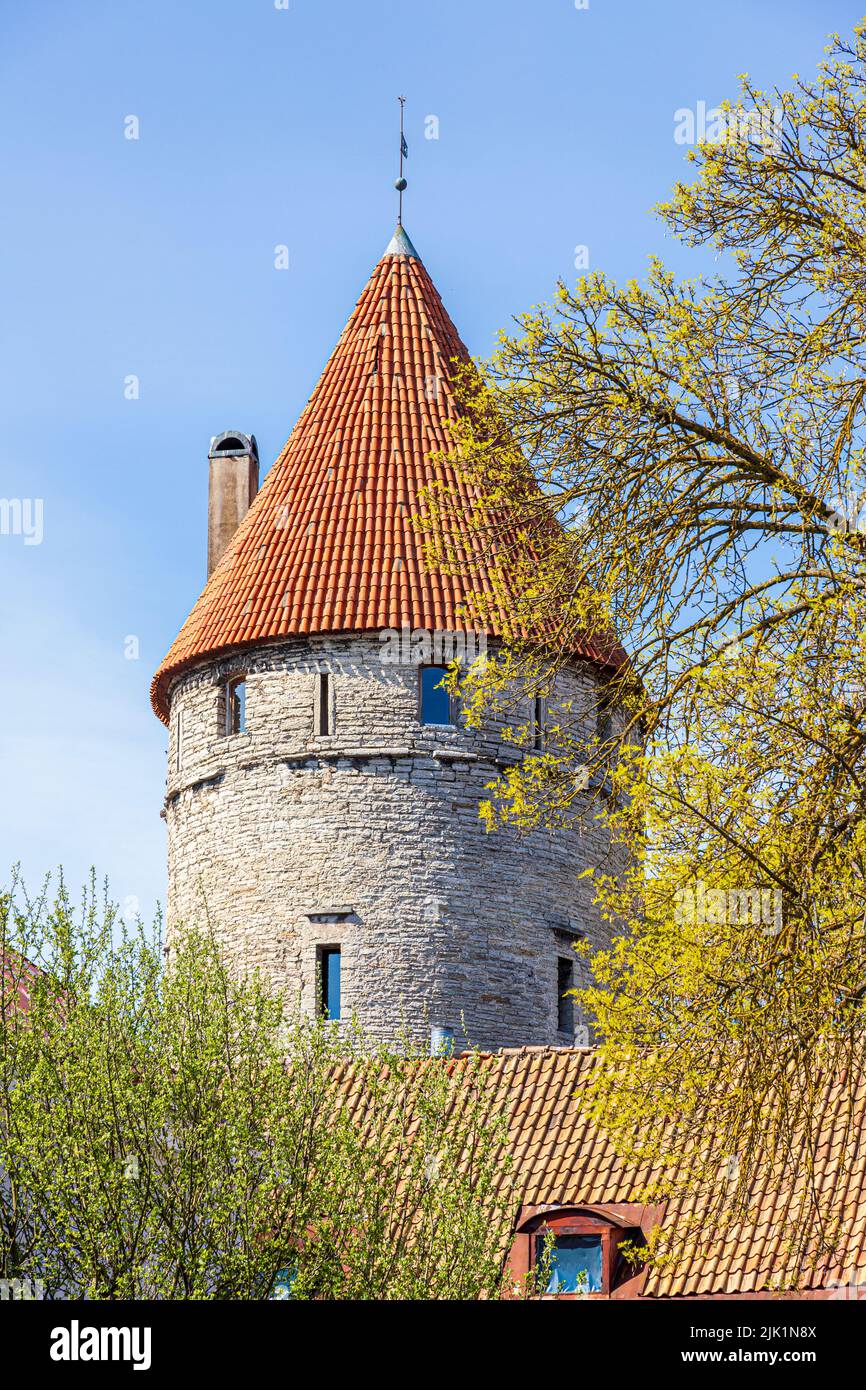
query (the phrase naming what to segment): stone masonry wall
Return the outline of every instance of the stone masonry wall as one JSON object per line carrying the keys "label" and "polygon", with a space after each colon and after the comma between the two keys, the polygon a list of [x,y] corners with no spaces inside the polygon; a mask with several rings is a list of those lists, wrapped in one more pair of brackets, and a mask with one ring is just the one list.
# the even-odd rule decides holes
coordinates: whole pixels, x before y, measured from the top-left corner
{"label": "stone masonry wall", "polygon": [[[498,767],[526,755],[502,742],[496,729],[477,732],[419,724],[418,668],[383,664],[376,634],[291,640],[197,669],[178,679],[172,694],[166,815],[169,853],[168,941],[179,924],[209,919],[237,969],[257,967],[309,1009],[315,1008],[318,949],[339,944],[342,954],[342,1012],[376,1037],[398,1042],[404,1029],[423,1044],[433,1023],[453,1028],[461,1040],[485,1049],[532,1044],[571,1044],[575,1039],[557,1029],[557,958],[570,954],[575,931],[601,945],[607,932],[591,902],[591,884],[577,877],[588,864],[610,864],[610,847],[588,796],[585,814],[566,829],[485,833],[477,807]],[[225,738],[220,731],[220,684],[228,675],[246,673],[246,731]],[[562,675],[555,696],[586,712],[588,738],[594,732],[595,671],[577,666]],[[320,670],[332,673],[333,735],[314,735],[315,680]]]}

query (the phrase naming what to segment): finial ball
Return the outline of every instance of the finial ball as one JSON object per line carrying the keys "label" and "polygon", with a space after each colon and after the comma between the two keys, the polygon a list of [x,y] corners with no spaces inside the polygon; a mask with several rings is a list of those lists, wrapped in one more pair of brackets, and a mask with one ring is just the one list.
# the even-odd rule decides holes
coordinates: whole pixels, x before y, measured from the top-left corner
{"label": "finial ball", "polygon": [[395,182],[395,187],[399,192],[403,192],[407,187],[407,180],[403,177],[399,177]]}

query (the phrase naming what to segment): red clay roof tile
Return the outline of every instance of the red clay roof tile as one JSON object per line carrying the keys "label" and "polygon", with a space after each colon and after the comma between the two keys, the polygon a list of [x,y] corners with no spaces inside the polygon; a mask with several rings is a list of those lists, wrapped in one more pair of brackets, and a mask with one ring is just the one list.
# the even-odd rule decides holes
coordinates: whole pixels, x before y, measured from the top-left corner
{"label": "red clay roof tile", "polygon": [[[448,423],[459,413],[451,383],[452,363],[468,361],[468,353],[418,255],[398,254],[389,249],[374,270],[297,425],[154,678],[150,692],[155,712],[167,723],[171,682],[180,672],[206,658],[249,645],[312,632],[373,631],[406,623],[423,629],[471,630],[471,594],[494,591],[483,540],[470,523],[477,496],[457,470],[430,457],[449,445]],[[414,526],[422,490],[438,479],[454,490],[465,505],[466,524],[457,536],[463,557],[461,573],[427,570]],[[502,612],[484,622],[491,636],[502,636],[508,625]],[[612,658],[589,643],[577,654],[603,665]]]}
{"label": "red clay roof tile", "polygon": [[[809,1181],[797,1142],[780,1166],[759,1157],[743,1218],[718,1223],[710,1191],[700,1191],[660,1205],[648,1223],[675,1235],[687,1216],[699,1217],[699,1227],[678,1248],[670,1265],[650,1266],[641,1293],[645,1298],[766,1293],[840,1288],[856,1277],[861,1287],[866,1280],[866,1152],[858,1140],[866,1108],[866,1073],[847,1086],[841,1077],[828,1078],[813,1118],[815,1129],[826,1136],[831,1159],[814,1177],[814,1196],[838,1221],[838,1242],[832,1254],[820,1253],[816,1237],[797,1258],[792,1238],[795,1195]],[[596,1127],[584,1102],[590,1075],[599,1058],[592,1050],[527,1047],[483,1056],[490,1115],[505,1111],[508,1119],[508,1146],[514,1162],[514,1177],[523,1207],[578,1206],[614,1211],[618,1204],[631,1204],[651,1215],[646,1188],[654,1175],[649,1169],[630,1166],[616,1154],[609,1139]],[[364,1074],[349,1066],[339,1081],[354,1113],[364,1110]]]}

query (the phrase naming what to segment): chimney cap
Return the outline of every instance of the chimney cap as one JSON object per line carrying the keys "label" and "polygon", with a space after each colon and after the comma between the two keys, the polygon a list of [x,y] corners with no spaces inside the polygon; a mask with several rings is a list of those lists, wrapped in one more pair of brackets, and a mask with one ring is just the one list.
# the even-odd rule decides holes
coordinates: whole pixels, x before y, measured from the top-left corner
{"label": "chimney cap", "polygon": [[430,1057],[452,1056],[455,1051],[455,1032],[453,1028],[440,1024],[432,1024],[430,1031]]}
{"label": "chimney cap", "polygon": [[220,456],[238,457],[251,456],[258,459],[257,443],[254,435],[248,436],[239,430],[226,430],[220,434],[213,436],[210,443],[209,458]]}

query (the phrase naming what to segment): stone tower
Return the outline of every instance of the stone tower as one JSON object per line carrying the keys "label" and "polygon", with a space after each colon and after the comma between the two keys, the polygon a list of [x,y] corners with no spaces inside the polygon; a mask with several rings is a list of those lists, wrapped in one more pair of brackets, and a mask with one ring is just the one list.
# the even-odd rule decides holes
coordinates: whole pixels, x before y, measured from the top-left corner
{"label": "stone tower", "polygon": [[[457,413],[448,375],[468,355],[413,244],[400,226],[366,287],[293,433],[255,496],[259,468],[254,439],[231,431],[213,440],[210,513],[223,529],[209,540],[213,573],[152,683],[153,708],[170,729],[166,808],[169,864],[168,941],[182,924],[209,919],[237,969],[256,967],[310,1008],[356,1019],[371,1034],[394,1041],[407,1031],[423,1042],[439,1029],[484,1048],[581,1041],[581,1022],[562,993],[581,977],[572,944],[583,936],[598,944],[606,938],[581,869],[609,862],[610,847],[591,810],[564,830],[485,833],[477,808],[495,771],[523,754],[501,741],[497,728],[466,732],[432,662],[418,667],[409,633],[450,634],[472,646],[462,602],[488,585],[480,542],[466,529],[464,570],[460,575],[425,569],[414,521],[420,490],[449,471],[430,456],[450,444],[445,423]],[[590,738],[605,660],[588,645],[561,676],[554,696],[584,709]],[[239,523],[230,540],[223,533],[233,514]]]}

